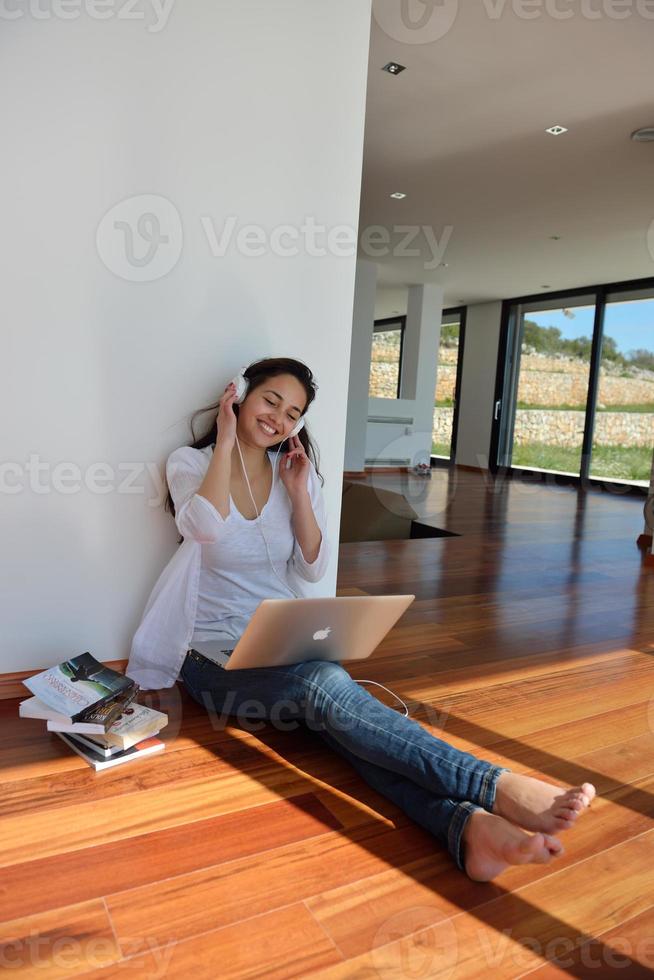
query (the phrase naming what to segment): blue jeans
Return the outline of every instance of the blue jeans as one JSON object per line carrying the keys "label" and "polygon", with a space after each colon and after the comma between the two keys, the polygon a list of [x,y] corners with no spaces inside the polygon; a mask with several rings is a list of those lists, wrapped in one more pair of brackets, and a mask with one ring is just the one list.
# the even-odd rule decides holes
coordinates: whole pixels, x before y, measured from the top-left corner
{"label": "blue jeans", "polygon": [[284,729],[302,724],[317,732],[330,747],[346,758],[367,783],[402,809],[410,818],[434,835],[449,851],[459,868],[465,871],[462,837],[467,820],[476,809],[492,810],[498,776],[508,770],[461,751],[434,736],[415,721],[382,703],[352,679],[340,663],[310,659],[291,665],[228,671],[192,650],[186,656],[180,675],[191,697],[212,713],[236,716],[246,729],[252,719],[261,727],[267,722]]}

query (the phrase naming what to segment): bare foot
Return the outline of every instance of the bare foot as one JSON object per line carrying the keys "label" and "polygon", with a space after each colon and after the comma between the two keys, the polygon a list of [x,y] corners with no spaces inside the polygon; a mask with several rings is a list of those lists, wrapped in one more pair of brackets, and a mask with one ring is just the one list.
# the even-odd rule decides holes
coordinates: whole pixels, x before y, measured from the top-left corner
{"label": "bare foot", "polygon": [[546,863],[563,853],[563,845],[556,837],[543,833],[529,834],[503,818],[489,813],[481,808],[473,812],[466,822],[462,836],[464,861],[467,876],[476,881],[489,881],[511,865],[531,863]]}
{"label": "bare foot", "polygon": [[589,807],[596,794],[595,787],[590,783],[584,783],[580,786],[567,790],[539,779],[512,772],[500,773],[496,786],[496,798],[491,812],[529,830],[551,834],[571,828],[580,814]]}

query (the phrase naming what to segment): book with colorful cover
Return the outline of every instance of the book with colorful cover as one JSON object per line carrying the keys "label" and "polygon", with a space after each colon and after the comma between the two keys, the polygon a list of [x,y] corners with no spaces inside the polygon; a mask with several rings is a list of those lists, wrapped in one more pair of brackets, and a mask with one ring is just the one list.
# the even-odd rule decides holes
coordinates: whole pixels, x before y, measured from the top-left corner
{"label": "book with colorful cover", "polygon": [[78,656],[65,661],[23,681],[26,686],[39,700],[71,722],[97,722],[109,727],[107,716],[112,715],[111,722],[120,714],[119,703],[133,700],[139,689],[138,684],[125,675],[111,669],[98,661],[88,651]]}

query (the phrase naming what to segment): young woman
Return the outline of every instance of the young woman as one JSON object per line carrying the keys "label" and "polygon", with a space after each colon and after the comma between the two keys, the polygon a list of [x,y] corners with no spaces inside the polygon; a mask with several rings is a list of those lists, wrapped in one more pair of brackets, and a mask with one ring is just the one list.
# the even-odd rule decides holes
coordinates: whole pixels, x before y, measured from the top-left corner
{"label": "young woman", "polygon": [[[171,454],[166,467],[170,503],[183,542],[154,588],[134,639],[127,672],[145,689],[171,686],[179,674],[191,696],[206,708],[242,717],[256,704],[266,721],[311,725],[328,745],[345,757],[368,784],[395,803],[447,847],[458,867],[475,880],[490,880],[510,864],[547,863],[564,849],[555,834],[572,826],[580,812],[589,806],[596,791],[590,782],[569,790],[515,773],[459,750],[433,736],[415,721],[386,706],[353,680],[340,663],[312,660],[285,666],[225,671],[216,659],[197,652],[204,642],[219,640],[232,650],[262,598],[301,595],[303,581],[319,581],[329,560],[325,512],[314,448],[306,428],[289,437],[316,395],[312,372],[298,360],[272,357],[252,364],[244,373],[249,386],[244,401],[236,405],[236,388],[230,384],[216,405],[218,413],[205,436]],[[261,514],[265,531],[265,541],[256,517]]]}

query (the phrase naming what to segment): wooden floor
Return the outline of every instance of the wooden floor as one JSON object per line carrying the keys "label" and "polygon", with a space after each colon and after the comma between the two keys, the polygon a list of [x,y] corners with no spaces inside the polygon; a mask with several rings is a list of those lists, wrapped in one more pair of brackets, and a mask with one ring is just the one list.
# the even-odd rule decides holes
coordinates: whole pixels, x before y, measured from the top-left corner
{"label": "wooden floor", "polygon": [[491,761],[569,785],[590,779],[600,796],[575,830],[562,834],[566,854],[551,865],[510,869],[491,884],[476,884],[463,875],[433,838],[365,784],[344,759],[324,746],[316,732],[248,731],[231,723],[219,730],[180,687],[149,698],[171,715],[164,755],[97,775],[37,721],[17,720],[17,700],[0,702],[0,747],[3,778],[0,841],[1,965],[9,975],[36,977],[185,977],[456,978],[649,976],[654,965],[654,570],[644,569],[634,541],[642,530],[642,502],[635,498],[513,483],[493,488],[478,473],[435,471],[431,480],[378,474],[375,484],[404,491],[421,517],[459,537],[341,545],[339,589],[415,593],[416,602],[370,660],[350,671],[354,677],[373,678],[397,691],[428,730]]}

